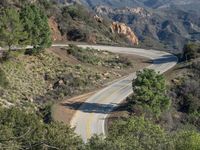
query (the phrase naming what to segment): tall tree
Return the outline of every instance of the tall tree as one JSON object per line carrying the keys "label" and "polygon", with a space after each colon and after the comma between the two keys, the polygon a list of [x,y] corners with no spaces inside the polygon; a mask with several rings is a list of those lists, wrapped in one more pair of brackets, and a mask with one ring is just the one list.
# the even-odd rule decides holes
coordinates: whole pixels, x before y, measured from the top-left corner
{"label": "tall tree", "polygon": [[143,106],[143,107],[148,109],[154,114],[157,116],[159,116],[160,115],[162,111],[166,110],[170,105],[170,101],[168,97],[166,95],[166,87],[165,80],[163,76],[157,73],[153,70],[149,69],[145,69],[142,71],[137,72],[137,78],[133,80],[133,89],[134,95],[132,101],[136,104]]}
{"label": "tall tree", "polygon": [[27,5],[21,9],[20,17],[24,24],[24,32],[25,30],[28,34],[28,39],[30,40],[30,44],[34,47],[34,52],[38,53],[39,52],[45,48],[52,46],[51,45],[51,35],[50,28],[49,28],[47,16],[45,15],[44,11],[35,5]]}
{"label": "tall tree", "polygon": [[23,26],[20,20],[19,14],[15,9],[11,8],[7,8],[5,9],[1,9],[0,14],[0,46],[3,47],[8,47],[8,52],[10,52],[13,45],[14,46],[19,46],[23,45],[25,40],[26,40],[26,34],[23,30]]}

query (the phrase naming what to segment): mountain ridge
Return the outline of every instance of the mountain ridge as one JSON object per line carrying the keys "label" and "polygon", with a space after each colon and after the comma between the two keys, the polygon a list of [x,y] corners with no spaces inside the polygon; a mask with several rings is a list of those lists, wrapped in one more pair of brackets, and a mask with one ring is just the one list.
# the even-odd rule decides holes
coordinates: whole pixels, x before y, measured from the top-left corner
{"label": "mountain ridge", "polygon": [[200,17],[198,8],[199,8],[200,1],[196,0],[192,0],[188,1],[184,0],[183,1],[179,0],[171,1],[173,0],[142,0],[140,1],[136,0],[132,1],[128,0],[123,1],[117,0],[106,0],[102,1],[94,0],[93,1],[87,0],[81,0],[82,4],[94,10],[98,15],[112,19],[114,21],[122,22],[128,25],[136,34],[140,41],[142,41],[142,45],[146,47],[151,47],[159,49],[166,49],[171,50],[180,51],[187,42],[192,41],[200,41]]}

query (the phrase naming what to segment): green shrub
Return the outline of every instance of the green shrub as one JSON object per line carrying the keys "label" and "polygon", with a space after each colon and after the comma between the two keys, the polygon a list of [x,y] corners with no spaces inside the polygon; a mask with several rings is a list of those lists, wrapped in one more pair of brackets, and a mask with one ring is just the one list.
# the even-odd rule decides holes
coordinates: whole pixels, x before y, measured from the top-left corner
{"label": "green shrub", "polygon": [[73,55],[75,57],[80,61],[84,63],[88,63],[90,64],[97,65],[101,60],[98,56],[94,56],[93,54],[95,50],[93,50],[89,48],[83,49],[85,48],[78,47],[74,45],[69,45],[69,49],[67,49],[68,54]]}
{"label": "green shrub", "polygon": [[72,17],[70,18],[76,19],[74,18],[83,19],[84,21],[88,20],[88,16],[89,14],[88,10],[83,7],[83,6],[76,4],[77,5],[73,5],[67,6],[62,9],[62,13],[66,15],[67,14],[68,14]]}
{"label": "green shrub", "polygon": [[1,68],[0,70],[0,86],[4,88],[6,88],[7,87],[9,83],[8,82],[5,74],[3,70]]}
{"label": "green shrub", "polygon": [[195,58],[199,57],[200,49],[200,44],[193,43],[189,43],[185,45],[183,49],[183,55],[185,60],[195,59]]}
{"label": "green shrub", "polygon": [[176,133],[174,140],[175,149],[178,150],[199,150],[200,148],[200,133],[199,133],[196,131],[183,131]]}

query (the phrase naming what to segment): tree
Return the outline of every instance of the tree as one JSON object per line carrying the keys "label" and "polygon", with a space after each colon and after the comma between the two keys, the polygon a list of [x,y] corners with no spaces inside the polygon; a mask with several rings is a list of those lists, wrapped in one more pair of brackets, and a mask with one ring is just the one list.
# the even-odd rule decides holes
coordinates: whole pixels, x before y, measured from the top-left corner
{"label": "tree", "polygon": [[24,5],[26,6],[22,8],[20,15],[20,17],[24,24],[24,32],[25,30],[28,34],[28,39],[30,40],[30,44],[34,47],[34,53],[37,53],[46,48],[51,46],[51,35],[50,28],[49,28],[47,16],[45,14],[40,8],[34,5]]}
{"label": "tree", "polygon": [[133,105],[135,104],[140,105],[145,108],[150,110],[151,112],[157,116],[158,116],[162,113],[161,112],[169,108],[170,104],[170,100],[169,99],[166,95],[166,87],[165,80],[163,76],[157,73],[153,70],[149,69],[145,69],[142,71],[137,72],[137,78],[133,80],[132,87],[133,85],[133,90],[134,94],[132,99],[131,100],[131,101]]}
{"label": "tree", "polygon": [[5,47],[8,46],[8,53],[10,53],[12,46],[21,46],[26,43],[25,42],[27,37],[26,34],[27,33],[23,31],[23,26],[20,20],[19,14],[15,9],[11,8],[5,8],[7,9],[2,9],[0,12],[0,45],[1,47]]}

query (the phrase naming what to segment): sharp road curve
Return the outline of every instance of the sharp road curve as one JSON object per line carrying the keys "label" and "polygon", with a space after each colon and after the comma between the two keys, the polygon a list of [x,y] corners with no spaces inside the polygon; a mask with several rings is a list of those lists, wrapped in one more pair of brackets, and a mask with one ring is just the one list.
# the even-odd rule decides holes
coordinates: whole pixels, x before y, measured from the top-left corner
{"label": "sharp road curve", "polygon": [[[72,120],[71,123],[72,126],[75,127],[75,132],[80,135],[85,142],[94,134],[105,134],[105,120],[107,116],[113,109],[115,107],[131,94],[132,94],[132,82],[133,78],[136,78],[136,73],[132,73],[126,77],[121,78],[107,87],[101,90],[88,99],[86,101],[77,111]],[[149,50],[134,48],[115,47],[109,46],[100,46],[82,45],[78,45],[81,47],[89,47],[101,50],[106,50],[115,53],[119,53],[132,55],[136,55],[146,57],[152,60],[152,64],[146,68],[153,69],[158,72],[163,73],[173,67],[177,64],[177,57],[172,54],[165,52],[161,51]],[[63,47],[68,46],[67,44],[55,44],[51,47]],[[32,46],[28,46],[25,48],[32,48]],[[22,48],[17,48],[20,49]]]}
{"label": "sharp road curve", "polygon": [[[77,111],[72,120],[71,123],[72,126],[75,127],[75,132],[80,135],[85,142],[94,134],[105,134],[105,120],[107,116],[113,109],[115,107],[120,103],[128,96],[132,93],[132,82],[133,78],[136,78],[136,73],[129,74],[129,76],[122,78],[114,83],[103,89],[98,92],[88,99],[86,101]],[[151,65],[146,68],[153,69],[158,72],[163,73],[173,67],[177,64],[177,57],[169,53],[160,51],[140,49],[136,48],[125,48],[121,47],[103,46],[78,45],[84,47],[89,47],[101,50],[105,50],[116,53],[120,53],[132,55],[136,55],[146,57],[153,60]]]}

